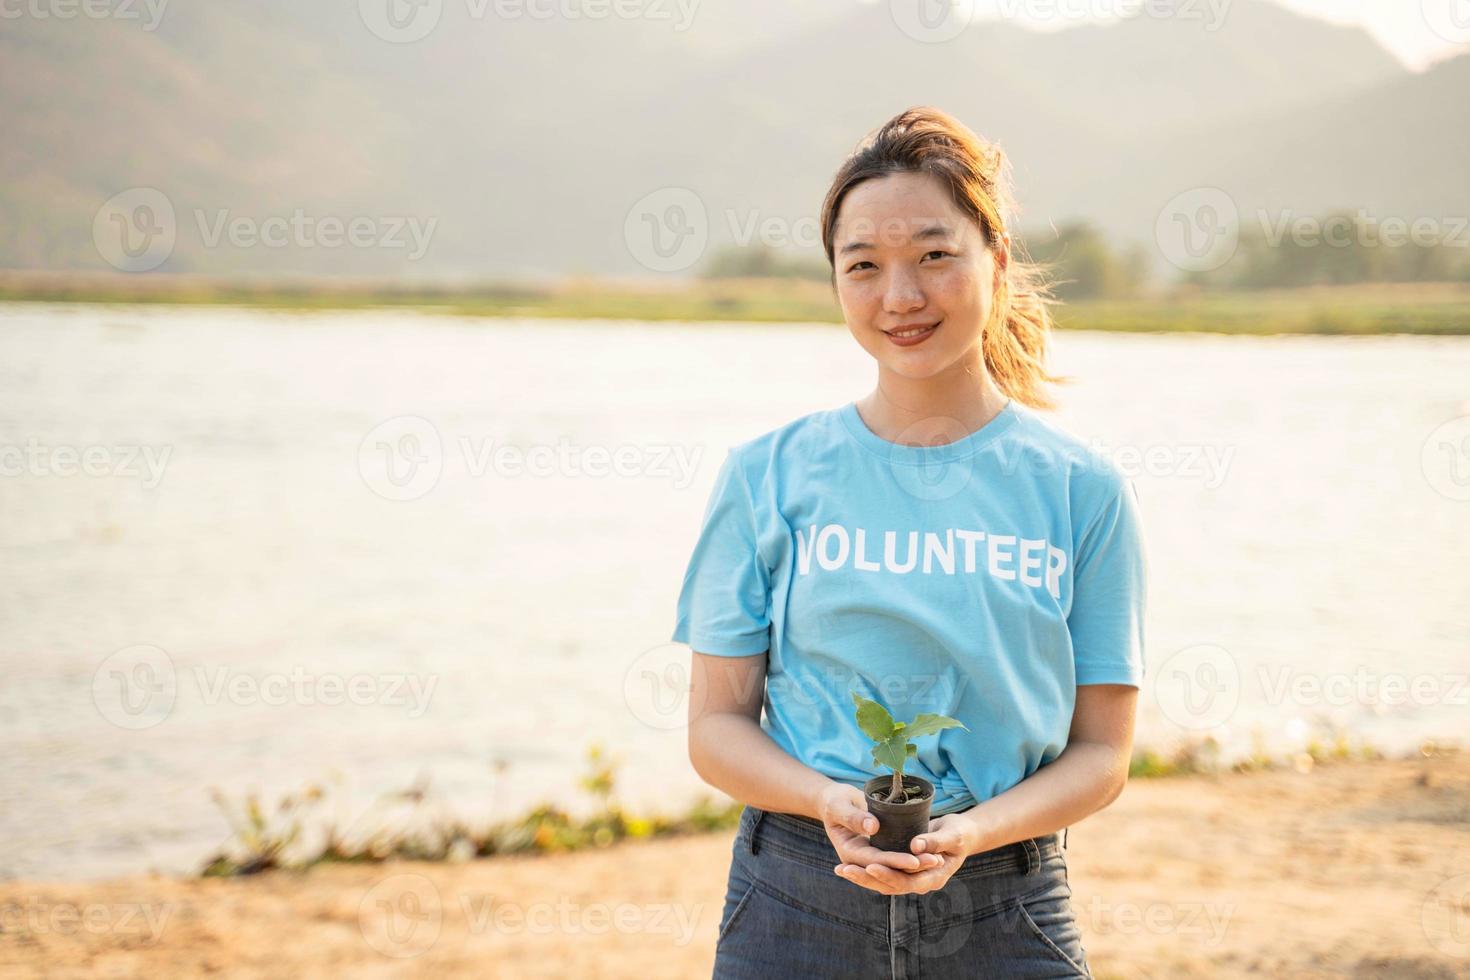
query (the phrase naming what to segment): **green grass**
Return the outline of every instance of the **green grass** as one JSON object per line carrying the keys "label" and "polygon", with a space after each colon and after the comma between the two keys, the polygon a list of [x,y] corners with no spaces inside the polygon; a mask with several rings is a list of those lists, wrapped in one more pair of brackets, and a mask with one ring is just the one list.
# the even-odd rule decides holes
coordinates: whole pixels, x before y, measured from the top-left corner
{"label": "green grass", "polygon": [[[371,811],[352,820],[353,833],[343,834],[333,822],[325,822],[318,842],[307,851],[300,846],[309,824],[320,822],[327,795],[319,786],[312,785],[267,807],[253,794],[233,805],[216,791],[213,797],[234,830],[231,840],[201,864],[202,877],[232,877],[272,870],[302,870],[322,863],[378,863],[390,860],[453,861],[513,854],[554,853],[604,847],[622,841],[726,830],[737,826],[743,805],[727,798],[702,795],[680,813],[631,813],[617,801],[616,786],[617,765],[597,743],[587,749],[588,770],[578,783],[595,805],[579,816],[553,803],[542,803],[511,819],[478,824],[451,814],[420,785],[382,798],[391,808],[405,803],[410,811],[391,820]],[[1308,772],[1317,766],[1383,758],[1381,752],[1339,728],[1319,726],[1299,750],[1273,757],[1263,749],[1258,731],[1251,754],[1223,763],[1218,743],[1211,737],[1190,739],[1167,754],[1147,747],[1135,750],[1130,767],[1130,778],[1167,778],[1192,775],[1287,769]],[[1459,751],[1455,746],[1425,742],[1420,754],[1429,755]]]}
{"label": "green grass", "polygon": [[[820,322],[841,324],[840,310],[827,282],[804,279],[728,279],[665,283],[574,281],[555,286],[496,284],[458,287],[388,286],[368,282],[310,281],[255,281],[156,276],[93,276],[0,272],[0,300],[13,301],[225,305],[299,311],[397,309],[475,317],[533,317],[654,321]],[[1236,334],[1369,335],[1392,334],[1470,335],[1470,286],[1455,284],[1393,285],[1386,284],[1251,292],[1206,292],[1178,289],[1138,299],[1073,301],[1056,307],[1059,329],[1154,333],[1197,332]]]}
{"label": "green grass", "polygon": [[1279,334],[1354,335],[1405,334],[1470,335],[1470,289],[1452,286],[1389,287],[1362,286],[1246,293],[1201,293],[1122,301],[1086,301],[1064,304],[1058,311],[1058,324],[1061,328],[1154,333],[1190,331],[1256,335]]}

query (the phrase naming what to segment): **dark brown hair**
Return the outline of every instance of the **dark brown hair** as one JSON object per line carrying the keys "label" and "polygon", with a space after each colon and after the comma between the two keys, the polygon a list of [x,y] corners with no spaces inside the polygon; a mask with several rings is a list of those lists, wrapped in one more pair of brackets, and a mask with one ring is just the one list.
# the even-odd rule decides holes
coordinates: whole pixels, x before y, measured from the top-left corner
{"label": "dark brown hair", "polygon": [[1009,162],[999,147],[986,141],[949,114],[929,105],[907,108],[867,136],[840,167],[823,202],[821,217],[823,244],[832,272],[832,287],[837,291],[833,236],[841,203],[849,190],[865,180],[901,172],[930,173],[945,183],[955,204],[978,223],[992,252],[1006,261],[994,297],[989,321],[984,325],[982,347],[986,368],[1003,393],[1031,407],[1051,409],[1056,404],[1042,385],[1064,381],[1045,370],[1046,349],[1053,320],[1045,268],[1013,254],[1006,255],[1002,234],[1014,209]]}

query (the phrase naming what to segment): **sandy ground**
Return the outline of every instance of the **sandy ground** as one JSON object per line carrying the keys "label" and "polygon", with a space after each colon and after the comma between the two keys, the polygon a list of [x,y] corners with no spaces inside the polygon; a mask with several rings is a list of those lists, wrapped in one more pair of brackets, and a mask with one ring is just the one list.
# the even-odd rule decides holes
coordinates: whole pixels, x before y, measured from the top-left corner
{"label": "sandy ground", "polygon": [[[467,863],[321,867],[303,874],[275,873],[240,880],[186,880],[146,877],[88,883],[0,882],[0,976],[9,977],[693,977],[709,976],[732,834],[622,844],[600,851],[550,857],[515,857]],[[1133,781],[1115,805],[1071,829],[1067,850],[1075,909],[1094,971],[1099,978],[1247,977],[1470,978],[1470,753],[1422,760],[1360,763],[1293,772]]]}

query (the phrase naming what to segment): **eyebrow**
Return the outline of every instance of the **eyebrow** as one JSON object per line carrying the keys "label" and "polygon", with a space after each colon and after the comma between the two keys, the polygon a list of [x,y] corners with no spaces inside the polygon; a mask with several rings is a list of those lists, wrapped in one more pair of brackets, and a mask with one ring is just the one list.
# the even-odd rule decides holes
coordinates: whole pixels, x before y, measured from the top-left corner
{"label": "eyebrow", "polygon": [[[933,239],[948,239],[951,235],[950,229],[942,225],[927,226],[912,236],[911,241],[915,242]],[[854,241],[843,246],[839,251],[840,256],[853,252],[863,250],[869,250],[875,247],[871,242],[863,241]]]}

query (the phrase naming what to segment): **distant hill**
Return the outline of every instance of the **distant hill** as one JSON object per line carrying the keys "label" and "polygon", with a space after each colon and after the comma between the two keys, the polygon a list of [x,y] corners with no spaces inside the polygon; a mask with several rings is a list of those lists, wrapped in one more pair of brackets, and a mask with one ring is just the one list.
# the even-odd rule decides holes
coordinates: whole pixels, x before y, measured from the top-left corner
{"label": "distant hill", "polygon": [[[1197,21],[1149,18],[1042,33],[982,20],[945,43],[920,43],[898,29],[886,6],[706,0],[686,28],[650,18],[589,20],[474,17],[480,4],[445,2],[436,29],[417,43],[394,44],[372,34],[352,3],[302,4],[281,0],[217,0],[205,5],[170,4],[157,31],[118,20],[6,20],[0,38],[0,267],[107,269],[91,234],[99,206],[117,192],[142,185],[163,191],[177,212],[177,241],[161,271],[490,277],[648,274],[623,241],[628,210],[648,192],[673,186],[696,191],[710,221],[710,253],[751,217],[812,224],[831,173],[862,135],[908,104],[935,103],[1004,145],[1015,163],[1024,228],[1087,218],[1126,240],[1147,241],[1162,203],[1180,190],[1208,184],[1225,188],[1244,207],[1362,206],[1403,215],[1467,213],[1470,130],[1465,119],[1470,57],[1413,76],[1362,32],[1304,18],[1260,0],[1235,0],[1217,31]],[[410,262],[403,248],[339,247],[301,240],[282,248],[209,243],[208,230],[222,216],[256,221],[298,213],[311,217],[367,218],[379,234],[400,217],[435,223],[423,257]]]}

